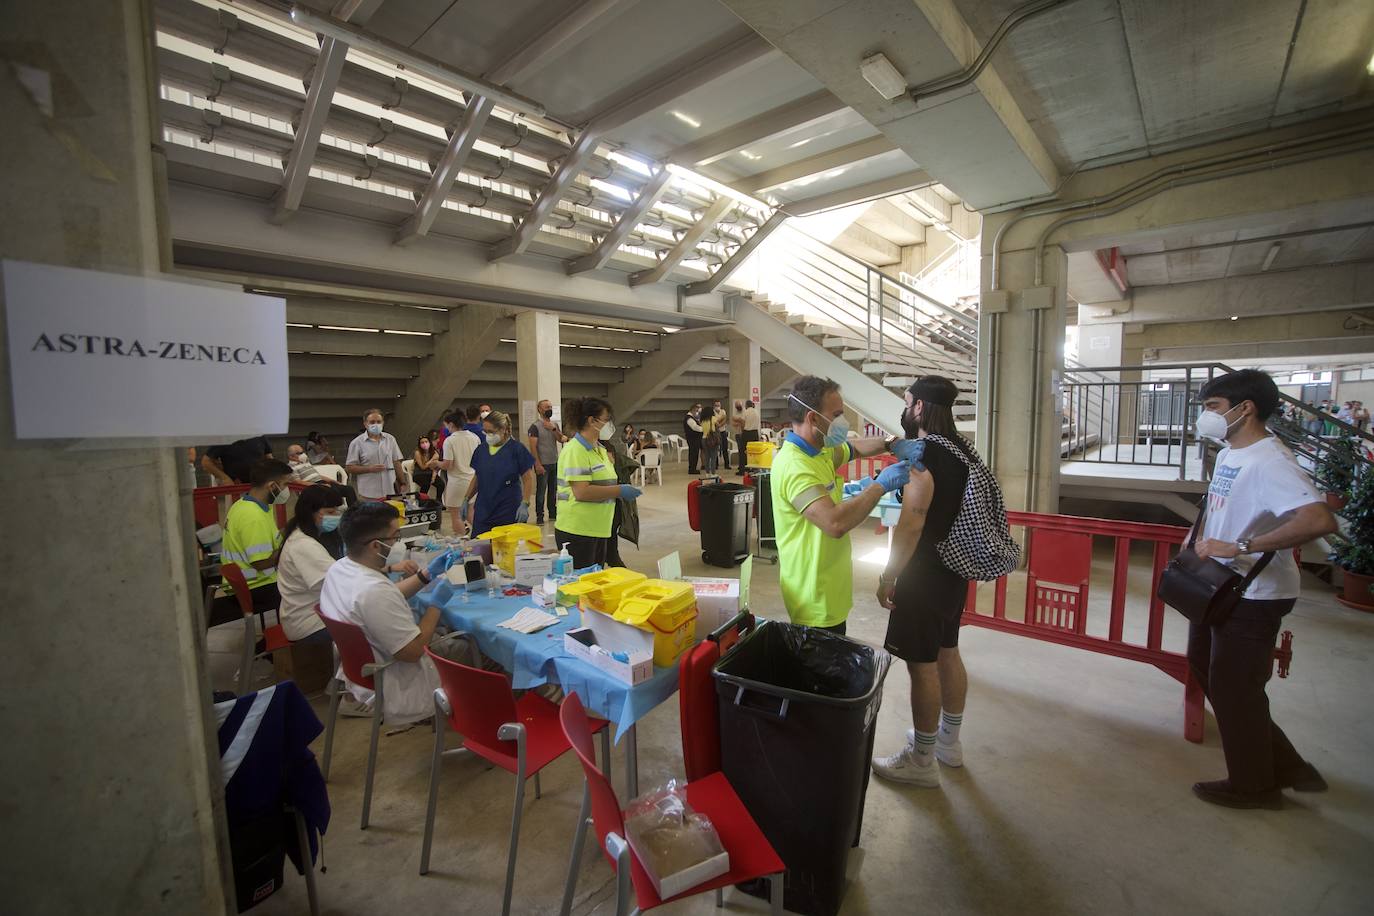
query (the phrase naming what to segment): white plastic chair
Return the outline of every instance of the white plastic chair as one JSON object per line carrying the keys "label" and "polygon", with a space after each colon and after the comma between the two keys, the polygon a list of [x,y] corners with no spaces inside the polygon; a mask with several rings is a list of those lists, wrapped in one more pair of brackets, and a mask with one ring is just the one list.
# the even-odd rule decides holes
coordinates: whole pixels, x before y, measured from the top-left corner
{"label": "white plastic chair", "polygon": [[681,435],[673,434],[659,440],[661,448],[672,448],[675,453],[675,460],[681,462],[688,451],[688,447],[685,440]]}
{"label": "white plastic chair", "polygon": [[324,478],[347,484],[347,474],[342,466],[334,464],[321,464],[314,467]]}
{"label": "white plastic chair", "polygon": [[646,485],[648,476],[656,476],[658,485],[662,487],[661,449],[651,448],[641,452],[639,456],[640,467],[635,470],[634,475],[638,487],[642,489]]}

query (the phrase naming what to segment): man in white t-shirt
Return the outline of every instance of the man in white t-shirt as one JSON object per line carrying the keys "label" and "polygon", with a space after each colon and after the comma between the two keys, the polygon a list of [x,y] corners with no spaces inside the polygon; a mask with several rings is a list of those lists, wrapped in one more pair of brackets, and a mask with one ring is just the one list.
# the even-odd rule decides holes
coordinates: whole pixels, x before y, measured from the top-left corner
{"label": "man in white t-shirt", "polygon": [[1337,530],[1335,518],[1287,448],[1267,432],[1265,422],[1277,408],[1280,393],[1272,379],[1261,370],[1247,369],[1216,377],[1199,392],[1204,408],[1197,421],[1198,434],[1227,444],[1217,458],[1205,506],[1205,516],[1196,549],[1200,556],[1213,558],[1245,574],[1269,551],[1273,556],[1229,617],[1218,626],[1190,625],[1188,657],[1191,670],[1211,701],[1222,740],[1229,778],[1193,785],[1194,793],[1207,802],[1239,808],[1281,808],[1281,788],[1322,792],[1328,787],[1316,768],[1302,758],[1270,716],[1265,686],[1272,670],[1272,652],[1285,614],[1292,610],[1300,590],[1300,571],[1291,550]]}
{"label": "man in white t-shirt", "polygon": [[356,475],[358,493],[363,499],[380,500],[393,493],[400,494],[406,491],[405,476],[402,464],[403,455],[394,437],[383,430],[383,416],[380,410],[373,408],[364,413],[365,431],[352,440],[348,447],[345,468],[348,473]]}
{"label": "man in white t-shirt", "polygon": [[447,472],[448,477],[443,496],[444,505],[450,509],[452,529],[455,535],[464,533],[465,529],[466,496],[475,475],[471,463],[473,454],[481,444],[478,436],[464,427],[465,415],[461,410],[444,415],[442,423],[449,432],[444,442],[440,467]]}
{"label": "man in white t-shirt", "polygon": [[398,583],[393,583],[383,571],[389,564],[402,562],[392,553],[399,540],[400,516],[388,503],[364,502],[344,512],[339,528],[347,554],[328,568],[320,593],[320,610],[325,617],[361,626],[378,662],[395,661],[385,669],[383,720],[388,724],[407,724],[433,715],[433,690],[439,686],[437,671],[425,652],[440,622],[439,606],[430,606],[417,622],[408,600],[444,569],[448,557],[441,553],[426,570],[407,565],[416,571]]}

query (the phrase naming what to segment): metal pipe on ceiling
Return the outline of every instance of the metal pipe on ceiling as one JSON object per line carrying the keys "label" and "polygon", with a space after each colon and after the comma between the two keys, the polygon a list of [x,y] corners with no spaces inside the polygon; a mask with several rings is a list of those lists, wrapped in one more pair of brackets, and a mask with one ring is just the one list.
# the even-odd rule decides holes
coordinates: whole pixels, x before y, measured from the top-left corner
{"label": "metal pipe on ceiling", "polygon": [[1306,229],[1222,242],[1202,244],[1168,249],[1156,252],[1143,252],[1124,256],[1129,260],[1137,260],[1145,258],[1160,257],[1187,252],[1227,248],[1257,243],[1280,241],[1287,239],[1343,232],[1374,227],[1374,221],[1363,222],[1330,227]]}
{"label": "metal pipe on ceiling", "polygon": [[1021,24],[1073,0],[1031,0],[1008,13],[971,64],[962,70],[923,83],[908,90],[908,94],[915,102],[959,88],[974,82],[990,62],[991,57],[1005,38]]}
{"label": "metal pipe on ceiling", "polygon": [[1087,213],[1063,217],[1049,224],[1041,233],[1036,242],[1034,286],[1041,286],[1043,279],[1043,255],[1049,236],[1063,226],[1082,221],[1113,215],[1168,190],[1305,162],[1369,148],[1374,142],[1374,136],[1364,139],[1353,139],[1318,148],[1298,150],[1281,157],[1229,167],[1196,175],[1174,178],[1162,185],[1145,189],[1106,210],[1093,209]]}
{"label": "metal pipe on ceiling", "polygon": [[1050,203],[1028,208],[1003,224],[996,233],[993,239],[990,290],[1000,289],[1000,260],[1003,241],[1010,228],[1023,220],[1039,216],[1084,209],[1108,203],[1170,175],[1183,174],[1193,170],[1240,161],[1285,150],[1310,146],[1332,139],[1339,139],[1367,133],[1373,128],[1366,124],[1354,127],[1337,129],[1320,134],[1301,137],[1249,149],[1216,155],[1160,168],[1105,194],[1078,201]]}

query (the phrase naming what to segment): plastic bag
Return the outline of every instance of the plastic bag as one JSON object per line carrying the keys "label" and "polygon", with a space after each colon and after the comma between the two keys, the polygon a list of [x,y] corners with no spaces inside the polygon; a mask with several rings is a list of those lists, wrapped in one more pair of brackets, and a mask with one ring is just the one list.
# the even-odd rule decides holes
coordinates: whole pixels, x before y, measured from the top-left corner
{"label": "plastic bag", "polygon": [[692,876],[694,885],[729,870],[728,860],[715,828],[709,818],[692,810],[686,799],[684,784],[671,779],[668,783],[636,798],[625,811],[624,818],[627,839],[641,863],[656,885],[661,887],[664,880],[683,873],[716,857],[721,857],[720,866]]}
{"label": "plastic bag", "polygon": [[777,621],[767,621],[745,637],[718,665],[717,671],[728,679],[740,679],[813,695],[843,699],[861,697],[871,689],[878,667],[873,648],[824,630]]}

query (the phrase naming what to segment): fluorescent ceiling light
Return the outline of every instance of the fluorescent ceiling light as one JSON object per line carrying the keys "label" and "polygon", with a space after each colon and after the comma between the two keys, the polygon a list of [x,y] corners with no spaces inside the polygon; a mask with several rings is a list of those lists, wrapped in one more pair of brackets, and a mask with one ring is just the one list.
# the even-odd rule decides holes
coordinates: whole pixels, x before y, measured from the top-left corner
{"label": "fluorescent ceiling light", "polygon": [[877,53],[863,59],[860,69],[863,77],[884,99],[890,100],[898,98],[908,92],[906,80],[893,64],[882,53]]}
{"label": "fluorescent ceiling light", "polygon": [[1232,315],[1229,320],[1234,321],[1238,320],[1240,316],[1236,315]]}
{"label": "fluorescent ceiling light", "polygon": [[739,154],[744,158],[751,161],[760,161],[763,157],[746,150],[740,150]]}
{"label": "fluorescent ceiling light", "polygon": [[1367,72],[1374,76],[1374,56],[1372,56],[1367,66]]}
{"label": "fluorescent ceiling light", "polygon": [[682,122],[693,128],[701,128],[701,122],[694,118],[677,110],[672,110],[668,113]]}

